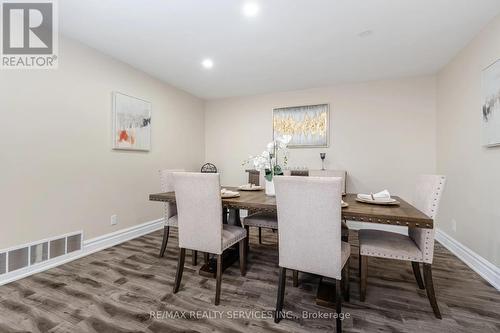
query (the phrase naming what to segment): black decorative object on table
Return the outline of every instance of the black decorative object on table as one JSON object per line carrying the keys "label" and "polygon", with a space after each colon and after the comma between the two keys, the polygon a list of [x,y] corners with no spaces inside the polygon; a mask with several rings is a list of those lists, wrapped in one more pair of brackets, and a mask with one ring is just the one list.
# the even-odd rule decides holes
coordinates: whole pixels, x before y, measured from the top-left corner
{"label": "black decorative object on table", "polygon": [[326,153],[320,153],[320,157],[322,161],[322,170],[325,170],[324,164],[325,156],[326,158]]}

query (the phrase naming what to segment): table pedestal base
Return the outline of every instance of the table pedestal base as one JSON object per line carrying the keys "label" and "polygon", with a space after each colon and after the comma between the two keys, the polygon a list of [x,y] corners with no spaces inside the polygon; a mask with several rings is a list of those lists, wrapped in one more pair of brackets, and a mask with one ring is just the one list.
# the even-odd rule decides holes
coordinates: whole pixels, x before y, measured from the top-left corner
{"label": "table pedestal base", "polygon": [[336,308],[336,285],[335,280],[331,279],[322,278],[319,283],[318,288],[316,299],[316,304],[322,306],[332,308]]}
{"label": "table pedestal base", "polygon": [[[239,260],[239,244],[236,245],[224,251],[222,255],[222,271],[229,267]],[[211,278],[215,278],[217,269],[217,258],[213,256],[209,260],[209,262],[203,264],[199,271],[199,275]],[[232,209],[228,211],[228,209],[224,207],[223,212],[223,223],[232,225],[241,226],[240,215],[239,209]]]}
{"label": "table pedestal base", "polygon": [[[231,248],[224,251],[222,261],[222,271],[229,267],[239,260],[239,248],[236,246],[235,248]],[[199,271],[200,275],[205,277],[214,278],[216,277],[217,265],[217,258],[212,256],[211,257],[208,263],[203,264]]]}

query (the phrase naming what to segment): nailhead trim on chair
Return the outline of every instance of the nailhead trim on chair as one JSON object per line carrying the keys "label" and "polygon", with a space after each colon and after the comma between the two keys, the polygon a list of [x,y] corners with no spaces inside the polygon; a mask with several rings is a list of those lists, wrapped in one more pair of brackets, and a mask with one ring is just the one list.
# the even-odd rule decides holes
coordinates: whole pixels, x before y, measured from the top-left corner
{"label": "nailhead trim on chair", "polygon": [[[438,187],[436,192],[434,193],[435,197],[433,199],[434,202],[432,206],[435,207],[431,209],[431,214],[430,218],[435,219],[436,208],[437,204],[436,203],[441,195],[441,191],[443,184],[444,177],[441,177],[441,180]],[[430,256],[429,245],[430,240],[431,242],[430,236],[431,238],[430,234],[433,232],[429,230],[425,234],[425,252],[424,257]]]}
{"label": "nailhead trim on chair", "polygon": [[262,222],[262,223],[255,221],[250,221],[244,220],[243,222],[244,226],[269,228],[276,230],[278,229],[278,224],[276,223],[270,223]]}
{"label": "nailhead trim on chair", "polygon": [[387,255],[379,253],[367,251],[361,251],[361,255],[364,255],[374,257],[390,258],[395,259],[411,261],[415,261],[422,262],[422,258],[405,256],[401,256]]}
{"label": "nailhead trim on chair", "polygon": [[229,240],[226,246],[223,247],[222,250],[223,251],[227,249],[235,244],[240,241],[246,238],[247,236],[246,230],[244,229],[243,228],[244,232],[242,233],[237,237],[235,237]]}
{"label": "nailhead trim on chair", "polygon": [[171,227],[177,227],[178,225],[177,221],[173,218],[177,215],[175,215],[167,219],[165,214],[165,225]]}

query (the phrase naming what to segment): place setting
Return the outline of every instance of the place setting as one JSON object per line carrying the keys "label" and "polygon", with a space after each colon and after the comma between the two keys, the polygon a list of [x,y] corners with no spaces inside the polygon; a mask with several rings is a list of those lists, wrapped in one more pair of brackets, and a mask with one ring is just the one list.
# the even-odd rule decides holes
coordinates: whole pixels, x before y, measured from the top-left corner
{"label": "place setting", "polygon": [[221,197],[222,199],[235,198],[240,197],[240,193],[236,191],[229,190],[225,188],[222,188],[221,191]]}
{"label": "place setting", "polygon": [[384,190],[376,193],[366,194],[357,194],[356,199],[356,201],[363,203],[377,205],[399,205],[400,203],[399,201],[391,197],[391,195],[389,191],[388,190]]}
{"label": "place setting", "polygon": [[238,187],[239,190],[244,191],[260,191],[264,189],[262,186],[253,184],[254,183],[249,183],[242,185]]}

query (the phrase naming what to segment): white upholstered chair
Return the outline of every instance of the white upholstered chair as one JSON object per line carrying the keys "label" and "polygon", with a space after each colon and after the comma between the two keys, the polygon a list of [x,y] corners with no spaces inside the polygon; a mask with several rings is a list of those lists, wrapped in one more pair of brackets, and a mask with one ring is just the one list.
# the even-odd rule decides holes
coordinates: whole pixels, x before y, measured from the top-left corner
{"label": "white upholstered chair", "polygon": [[177,293],[179,289],[183,271],[185,253],[186,249],[196,250],[217,255],[216,292],[215,305],[219,305],[222,273],[222,255],[224,251],[239,242],[240,256],[240,268],[242,276],[246,274],[246,230],[241,227],[222,223],[222,206],[219,174],[185,173],[173,173],[178,216],[179,244],[180,249],[177,270],[173,292]]}
{"label": "white upholstered chair", "polygon": [[[262,244],[262,237],[261,228],[267,228],[273,230],[277,230],[278,226],[277,215],[273,213],[254,211],[249,211],[249,215],[243,219],[242,223],[247,231],[248,238],[249,236],[249,227],[254,227],[258,228],[258,234],[259,244]],[[265,183],[264,173],[262,170],[259,174],[259,184],[264,187]],[[247,247],[249,243],[247,240]]]}
{"label": "white upholstered chair", "polygon": [[[159,256],[163,257],[166,250],[169,237],[170,230],[171,226],[177,228],[178,223],[177,216],[177,208],[175,203],[164,202],[164,227],[163,238]],[[160,175],[160,186],[161,192],[169,192],[174,191],[173,178],[173,172],[184,172],[184,169],[165,169],[159,171]],[[192,265],[197,266],[197,251],[192,251]]]}
{"label": "white upholstered chair", "polygon": [[[342,179],[342,194],[345,194],[346,192],[347,172],[344,170],[309,170],[309,176],[316,177],[338,177]],[[342,220],[342,240],[346,242],[348,242],[349,238],[349,229],[345,220]]]}
{"label": "white upholstered chair", "polygon": [[[341,241],[341,179],[332,177],[311,177],[283,176],[275,178],[276,201],[280,226],[278,230],[279,238],[279,263],[280,269],[279,286],[276,309],[275,322],[279,322],[282,317],[285,291],[286,270],[289,269],[316,274],[336,280],[336,312],[341,313],[341,299],[342,291],[341,284],[343,269],[348,269],[349,265],[350,248],[349,244]],[[337,331],[341,331],[341,321],[339,315],[337,321]],[[344,285],[348,288],[348,274]]]}
{"label": "white upholstered chair", "polygon": [[346,193],[346,191],[347,171],[343,170],[309,170],[309,176],[314,177],[337,177],[341,178],[342,194]]}
{"label": "white upholstered chair", "polygon": [[[363,302],[366,294],[367,276],[367,257],[376,257],[400,260],[411,261],[414,274],[418,285],[420,289],[426,289],[427,295],[434,313],[437,318],[441,319],[440,311],[436,300],[432,278],[432,268],[434,245],[434,229],[414,228],[409,228],[408,232],[408,236],[390,232],[364,229],[359,231],[360,279],[360,298]],[[444,176],[436,175],[423,175],[417,180],[414,206],[431,218],[435,219],[446,180]],[[420,264],[422,264],[425,284],[422,280],[420,269]]]}

